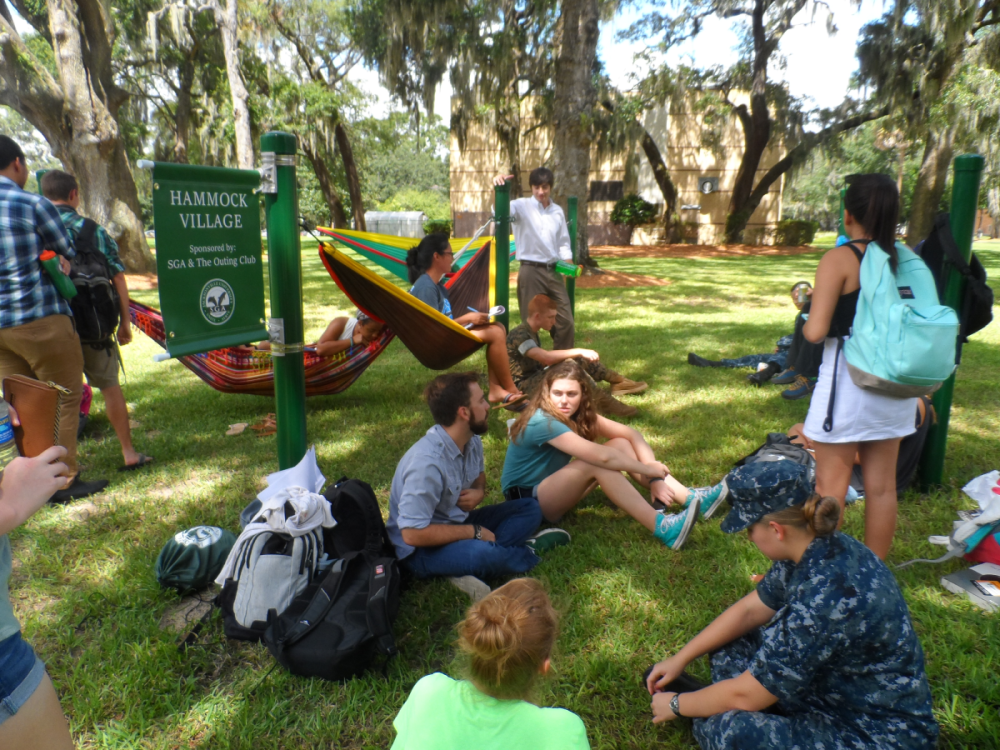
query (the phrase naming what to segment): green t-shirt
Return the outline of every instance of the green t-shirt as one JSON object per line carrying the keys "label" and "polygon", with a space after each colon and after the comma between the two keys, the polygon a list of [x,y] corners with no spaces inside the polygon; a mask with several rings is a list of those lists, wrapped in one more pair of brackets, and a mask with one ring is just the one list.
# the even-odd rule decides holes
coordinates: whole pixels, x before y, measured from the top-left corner
{"label": "green t-shirt", "polygon": [[0,642],[20,631],[20,626],[14,614],[9,595],[9,579],[12,572],[12,561],[11,550],[8,535],[0,535]]}
{"label": "green t-shirt", "polygon": [[571,431],[568,426],[539,408],[532,416],[523,432],[508,444],[502,477],[502,490],[517,487],[531,488],[568,464],[572,457],[549,444],[550,440]]}
{"label": "green t-shirt", "polygon": [[441,673],[433,673],[418,681],[394,721],[397,736],[391,750],[452,750],[459,748],[474,750],[511,750],[515,748],[531,748],[535,750],[589,750],[590,746],[582,720],[572,712],[558,708],[542,708],[520,700],[498,700],[484,694],[467,681],[457,681]]}

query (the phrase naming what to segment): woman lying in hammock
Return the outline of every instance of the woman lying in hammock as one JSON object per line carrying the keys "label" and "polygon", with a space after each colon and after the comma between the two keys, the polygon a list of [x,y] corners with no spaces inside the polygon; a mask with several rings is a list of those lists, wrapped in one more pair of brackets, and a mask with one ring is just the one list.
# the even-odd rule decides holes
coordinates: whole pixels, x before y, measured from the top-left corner
{"label": "woman lying in hammock", "polygon": [[486,344],[489,384],[488,400],[497,406],[512,407],[523,402],[527,397],[514,385],[510,372],[506,346],[506,331],[502,325],[489,322],[489,316],[483,312],[470,311],[455,317],[451,308],[447,290],[441,280],[450,271],[453,260],[453,252],[446,233],[435,233],[427,236],[414,248],[408,251],[407,258],[408,275],[412,286],[409,293],[461,325],[468,327],[471,333]]}
{"label": "woman lying in hammock", "polygon": [[[315,343],[307,346],[315,348],[316,353],[322,357],[328,358],[345,351],[352,349],[356,346],[365,347],[377,339],[385,327],[384,323],[374,320],[363,313],[359,310],[355,318],[337,317],[330,322],[324,332]],[[272,344],[268,341],[258,343],[255,348],[259,350],[270,350]]]}

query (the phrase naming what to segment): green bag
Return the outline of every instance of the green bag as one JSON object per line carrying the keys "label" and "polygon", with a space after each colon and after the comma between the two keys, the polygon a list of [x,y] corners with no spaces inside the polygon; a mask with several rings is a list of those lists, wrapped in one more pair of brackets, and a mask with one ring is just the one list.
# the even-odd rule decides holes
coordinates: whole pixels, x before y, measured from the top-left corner
{"label": "green bag", "polygon": [[156,577],[161,586],[175,589],[182,593],[203,589],[212,583],[221,570],[236,540],[235,535],[227,530],[212,526],[197,526],[174,535],[161,550],[156,563]]}

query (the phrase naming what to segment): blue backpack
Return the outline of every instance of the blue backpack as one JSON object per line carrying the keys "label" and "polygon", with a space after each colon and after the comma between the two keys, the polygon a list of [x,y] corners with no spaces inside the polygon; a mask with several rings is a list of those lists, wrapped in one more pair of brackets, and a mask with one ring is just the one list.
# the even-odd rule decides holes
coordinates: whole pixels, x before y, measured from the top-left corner
{"label": "blue backpack", "polygon": [[861,388],[900,398],[914,397],[934,392],[955,370],[959,319],[953,308],[940,304],[935,280],[926,263],[902,243],[896,243],[898,263],[894,274],[887,253],[874,242],[869,242],[860,269],[860,292],[850,338],[842,347],[852,381]]}

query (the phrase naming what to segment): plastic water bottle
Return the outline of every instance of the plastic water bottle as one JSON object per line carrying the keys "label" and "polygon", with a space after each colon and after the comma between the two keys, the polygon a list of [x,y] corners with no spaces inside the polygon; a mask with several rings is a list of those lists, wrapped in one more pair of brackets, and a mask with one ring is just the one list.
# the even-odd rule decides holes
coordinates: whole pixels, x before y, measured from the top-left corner
{"label": "plastic water bottle", "polygon": [[7,404],[4,400],[0,399],[0,472],[15,458],[20,456],[15,442],[13,428],[10,418],[9,411]]}

